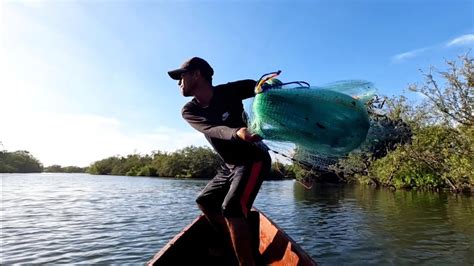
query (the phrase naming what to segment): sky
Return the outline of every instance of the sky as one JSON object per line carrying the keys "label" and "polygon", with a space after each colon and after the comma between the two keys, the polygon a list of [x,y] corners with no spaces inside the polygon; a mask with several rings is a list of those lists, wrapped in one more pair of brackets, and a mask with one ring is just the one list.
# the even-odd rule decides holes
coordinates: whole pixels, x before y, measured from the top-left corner
{"label": "sky", "polygon": [[[110,156],[149,153],[156,150],[171,151],[191,145],[207,145],[203,136],[188,125],[181,117],[181,107],[191,99],[181,96],[176,82],[168,77],[167,71],[178,67],[188,58],[198,56],[207,60],[215,70],[214,85],[241,79],[257,79],[264,73],[279,70],[283,71],[279,78],[284,81],[304,80],[315,86],[346,79],[364,79],[373,82],[381,95],[393,96],[406,93],[408,85],[423,83],[421,70],[428,71],[431,66],[446,70],[445,60],[454,60],[474,48],[474,0],[399,0],[230,1],[88,0],[34,0],[24,1],[2,0],[0,5],[0,148],[8,151],[27,150],[46,166],[55,164],[85,166]],[[408,93],[410,99],[416,101],[422,96]]]}

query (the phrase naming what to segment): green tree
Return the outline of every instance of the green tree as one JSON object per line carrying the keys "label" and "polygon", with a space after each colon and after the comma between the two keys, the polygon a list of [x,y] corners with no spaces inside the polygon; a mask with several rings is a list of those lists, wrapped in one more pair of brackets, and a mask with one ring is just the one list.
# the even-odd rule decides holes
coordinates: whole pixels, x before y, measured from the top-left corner
{"label": "green tree", "polygon": [[63,172],[63,168],[59,165],[52,165],[44,168],[44,172],[58,173]]}
{"label": "green tree", "polygon": [[105,159],[94,162],[88,169],[88,173],[92,174],[103,175],[107,175],[112,174],[112,169],[113,171],[114,166],[120,163],[120,158],[116,156],[112,157],[109,157]]}
{"label": "green tree", "polygon": [[0,151],[0,173],[35,173],[42,172],[44,166],[36,158],[27,151],[20,151],[10,152],[3,150],[5,151]]}
{"label": "green tree", "polygon": [[[351,165],[355,175],[360,181],[401,188],[441,189],[448,188],[456,191],[463,190],[473,190],[474,186],[474,118],[473,114],[474,98],[474,78],[473,59],[466,55],[461,58],[462,66],[458,67],[454,61],[448,61],[448,70],[444,72],[436,71],[432,68],[429,73],[423,73],[426,79],[424,85],[411,85],[409,90],[420,93],[426,97],[422,103],[412,107],[404,97],[393,98],[389,102],[386,115],[392,119],[400,119],[410,125],[413,135],[410,142],[397,146],[395,150],[388,152],[387,156],[373,158],[373,154],[353,154],[347,159],[339,163],[343,165]],[[434,76],[438,76],[445,81],[445,86],[441,86]]]}
{"label": "green tree", "polygon": [[69,166],[65,166],[67,167],[63,167],[63,171],[66,173],[82,173],[86,172],[87,168],[85,167]]}
{"label": "green tree", "polygon": [[162,176],[185,178],[212,178],[220,167],[221,161],[217,154],[209,148],[205,147],[200,147],[190,146],[169,154],[159,152],[154,154],[154,158],[151,166]]}
{"label": "green tree", "polygon": [[[458,125],[462,125],[466,127],[474,127],[474,68],[473,59],[467,54],[459,58],[463,65],[459,67],[455,61],[447,61],[448,71],[439,71],[431,67],[428,73],[422,72],[425,77],[425,83],[421,85],[414,84],[409,87],[410,90],[423,94],[428,99],[424,103],[428,105],[431,109],[431,118],[437,123],[442,123],[449,127],[454,128]],[[442,87],[434,77],[439,76],[446,82]]]}
{"label": "green tree", "polygon": [[174,177],[183,178],[210,178],[214,176],[221,163],[220,159],[216,153],[207,147],[198,147],[190,146],[171,153],[156,151],[149,155],[143,155],[135,154],[124,157],[118,156],[111,157],[95,162],[88,168],[88,172],[92,174],[109,175],[152,176]]}
{"label": "green tree", "polygon": [[284,164],[278,161],[276,161],[272,163],[269,175],[267,179],[277,179],[275,180],[282,179],[295,179],[295,170],[294,172],[295,167],[291,164]]}
{"label": "green tree", "polygon": [[59,165],[52,165],[44,168],[44,172],[59,173],[83,173],[87,171],[87,169],[85,166],[84,168],[75,166],[69,166],[63,167]]}

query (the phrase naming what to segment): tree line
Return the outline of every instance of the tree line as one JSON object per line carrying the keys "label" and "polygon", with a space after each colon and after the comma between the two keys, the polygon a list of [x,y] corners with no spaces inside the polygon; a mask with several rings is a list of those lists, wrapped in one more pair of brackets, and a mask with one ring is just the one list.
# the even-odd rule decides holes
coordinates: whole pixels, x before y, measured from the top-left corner
{"label": "tree line", "polygon": [[377,148],[352,153],[346,158],[341,159],[333,168],[336,173],[340,173],[347,182],[353,181],[395,188],[440,190],[441,189],[450,189],[454,191],[474,191],[474,70],[472,57],[468,54],[459,57],[461,62],[447,61],[447,71],[440,71],[432,68],[427,72],[422,71],[425,81],[421,84],[414,84],[409,86],[409,90],[422,96],[423,100],[418,104],[409,103],[405,96],[400,96],[384,99],[383,107],[379,108],[393,125],[392,130],[402,136],[403,128],[409,128],[409,138],[392,143],[373,143]]}
{"label": "tree line", "polygon": [[3,149],[0,153],[0,173],[38,173],[43,171],[43,166],[38,159],[37,159],[27,151],[21,150],[19,151],[9,152]]}
{"label": "tree line", "polygon": [[10,152],[5,150],[0,150],[0,173],[39,173],[44,172],[67,173],[85,173],[88,167],[67,166],[63,167],[59,165],[55,165],[44,167],[43,164],[28,151],[22,150]]}
{"label": "tree line", "polygon": [[[113,156],[94,162],[88,167],[67,166],[53,165],[46,167],[37,159],[27,151],[17,151],[11,152],[5,151],[0,151],[0,173],[38,173],[42,172],[57,173],[87,173],[95,175],[112,175],[135,176],[163,177],[186,178],[198,178],[209,179],[213,177],[221,168],[222,163],[220,158],[214,151],[207,147],[200,147],[191,146],[172,152],[167,152],[157,151],[153,152],[149,155],[133,154],[125,156]],[[273,162],[271,173],[268,179],[291,179],[297,177],[301,170],[296,166],[287,165],[279,162]]]}
{"label": "tree line", "polygon": [[50,165],[52,166],[44,167],[44,168],[43,172],[54,173],[84,173],[87,171],[88,167],[69,166],[66,166],[64,167],[60,165]]}
{"label": "tree line", "polygon": [[[135,154],[124,156],[113,156],[92,163],[87,172],[91,174],[104,175],[148,176],[157,177],[192,178],[198,178],[209,179],[215,176],[219,170],[226,171],[222,167],[223,163],[218,155],[211,149],[207,147],[200,147],[190,146],[173,152],[168,152],[156,151],[146,155]],[[271,173],[268,179],[288,179],[295,178],[295,167],[277,162],[273,162]]]}

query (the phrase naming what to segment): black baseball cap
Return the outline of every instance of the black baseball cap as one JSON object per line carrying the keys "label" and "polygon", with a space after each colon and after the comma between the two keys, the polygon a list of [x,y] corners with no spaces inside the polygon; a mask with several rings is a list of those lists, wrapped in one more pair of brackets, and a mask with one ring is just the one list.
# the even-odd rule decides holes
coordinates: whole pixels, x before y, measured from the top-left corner
{"label": "black baseball cap", "polygon": [[200,70],[201,75],[205,77],[212,77],[214,73],[214,71],[207,61],[201,58],[197,57],[193,57],[182,64],[180,68],[174,70],[168,71],[169,76],[173,79],[176,80],[180,80],[181,78],[181,74],[182,74],[188,71]]}

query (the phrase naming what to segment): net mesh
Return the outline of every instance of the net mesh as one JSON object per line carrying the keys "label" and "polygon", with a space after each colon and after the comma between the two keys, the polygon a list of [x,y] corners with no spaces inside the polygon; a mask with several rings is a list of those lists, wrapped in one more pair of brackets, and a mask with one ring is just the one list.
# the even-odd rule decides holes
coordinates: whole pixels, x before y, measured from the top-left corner
{"label": "net mesh", "polygon": [[349,80],[339,81],[322,86],[305,87],[301,82],[285,84],[277,80],[270,80],[271,88],[261,93],[257,94],[253,100],[249,113],[248,128],[254,133],[258,134],[264,138],[264,142],[268,148],[280,156],[290,161],[296,162],[311,170],[326,171],[342,157],[347,155],[351,151],[357,148],[365,141],[371,124],[365,104],[374,96],[376,90],[372,83],[362,80]]}
{"label": "net mesh", "polygon": [[363,80],[343,80],[327,84],[321,87],[313,87],[317,89],[322,89],[329,90],[345,94],[357,99],[365,103],[373,98],[377,91],[375,87],[371,82]]}
{"label": "net mesh", "polygon": [[329,89],[324,89],[320,87],[298,87],[284,86],[267,90],[263,93],[257,94],[253,101],[249,127],[252,132],[258,134],[268,141],[294,143],[297,149],[303,150],[307,153],[331,156],[344,154],[358,147],[365,139],[370,125],[368,115],[363,101],[337,91],[333,87]]}

